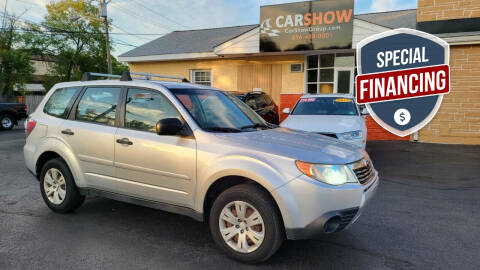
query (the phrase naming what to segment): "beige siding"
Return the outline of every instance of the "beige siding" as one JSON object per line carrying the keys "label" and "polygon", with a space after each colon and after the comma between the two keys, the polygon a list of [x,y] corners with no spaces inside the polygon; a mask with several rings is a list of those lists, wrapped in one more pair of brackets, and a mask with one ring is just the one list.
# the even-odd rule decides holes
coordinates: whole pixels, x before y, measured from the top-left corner
{"label": "beige siding", "polygon": [[141,72],[145,72],[168,75],[182,76],[190,79],[190,71],[194,69],[210,69],[212,73],[214,87],[229,91],[251,91],[255,88],[261,88],[268,93],[272,93],[276,102],[279,102],[279,93],[303,93],[303,83],[304,77],[303,72],[299,73],[294,73],[290,72],[290,64],[295,63],[304,63],[304,55],[284,55],[282,56],[260,57],[249,57],[230,59],[171,61],[146,62],[130,63],[130,67],[132,71]]}

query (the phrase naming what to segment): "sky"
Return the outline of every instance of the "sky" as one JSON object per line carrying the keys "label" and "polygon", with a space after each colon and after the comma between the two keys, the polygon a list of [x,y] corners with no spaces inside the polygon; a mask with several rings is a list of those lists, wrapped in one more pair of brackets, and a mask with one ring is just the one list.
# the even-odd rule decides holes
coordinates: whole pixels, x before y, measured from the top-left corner
{"label": "sky", "polygon": [[[200,29],[252,24],[259,24],[260,6],[265,5],[293,2],[299,2],[299,0],[112,0],[108,5],[108,15],[113,21],[112,33],[118,33],[111,36],[114,48],[112,54],[116,56],[170,32],[178,30]],[[7,1],[7,12],[17,16],[22,14],[22,19],[40,23],[46,13],[45,4],[52,0],[0,0],[0,8],[2,12]],[[355,14],[398,10],[416,8],[418,0],[355,0]],[[149,34],[147,35],[131,35],[133,34]]]}

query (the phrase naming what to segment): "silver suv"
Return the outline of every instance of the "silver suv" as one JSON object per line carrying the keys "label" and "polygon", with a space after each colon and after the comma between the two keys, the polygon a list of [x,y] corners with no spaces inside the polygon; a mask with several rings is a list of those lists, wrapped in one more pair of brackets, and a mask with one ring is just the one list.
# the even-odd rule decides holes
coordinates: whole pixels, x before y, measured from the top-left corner
{"label": "silver suv", "polygon": [[214,242],[229,256],[244,263],[258,263],[266,260],[277,251],[284,239],[307,239],[319,234],[343,231],[355,221],[379,184],[378,175],[365,151],[327,136],[277,127],[266,122],[236,97],[226,92],[199,85],[180,82],[148,80],[132,80],[130,73],[124,73],[120,80],[90,80],[62,83],[55,85],[26,122],[27,138],[24,153],[26,166],[39,179],[41,194],[48,207],[59,213],[71,212],[81,205],[86,195],[93,194],[186,215],[200,221],[208,221]]}

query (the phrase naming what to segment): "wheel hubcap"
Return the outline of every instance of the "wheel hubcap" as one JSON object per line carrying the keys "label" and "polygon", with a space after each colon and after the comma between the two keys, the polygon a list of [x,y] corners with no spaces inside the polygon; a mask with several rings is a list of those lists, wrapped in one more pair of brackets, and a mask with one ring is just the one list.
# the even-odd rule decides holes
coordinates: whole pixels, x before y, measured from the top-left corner
{"label": "wheel hubcap", "polygon": [[65,179],[63,175],[59,170],[54,168],[50,168],[46,173],[44,177],[44,190],[47,197],[50,202],[57,205],[62,203],[64,201],[66,193],[66,184]]}
{"label": "wheel hubcap", "polygon": [[12,121],[7,117],[3,118],[1,121],[2,127],[7,128],[8,128],[12,125]]}
{"label": "wheel hubcap", "polygon": [[225,242],[235,251],[243,253],[249,253],[254,251],[259,248],[263,241],[265,232],[265,228],[263,220],[258,210],[247,202],[239,201],[234,201],[227,204],[222,211],[219,218],[219,222],[220,232]]}

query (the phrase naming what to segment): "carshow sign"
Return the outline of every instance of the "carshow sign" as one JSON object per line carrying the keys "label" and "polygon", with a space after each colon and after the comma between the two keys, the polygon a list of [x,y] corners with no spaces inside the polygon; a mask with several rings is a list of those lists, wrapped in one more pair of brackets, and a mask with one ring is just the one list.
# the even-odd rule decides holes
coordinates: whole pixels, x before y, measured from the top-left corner
{"label": "carshow sign", "polygon": [[372,118],[383,128],[396,135],[404,137],[419,130],[429,123],[438,111],[444,95],[449,93],[450,89],[449,54],[449,45],[443,40],[430,34],[412,29],[400,28],[375,35],[367,38],[358,43],[357,50],[356,100],[358,104],[365,104]]}
{"label": "carshow sign", "polygon": [[260,52],[266,52],[298,51],[305,50],[336,49],[350,49],[352,45],[354,11],[353,12],[354,0],[319,0],[315,1],[309,1],[276,5],[262,6],[260,10]]}

